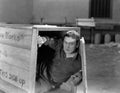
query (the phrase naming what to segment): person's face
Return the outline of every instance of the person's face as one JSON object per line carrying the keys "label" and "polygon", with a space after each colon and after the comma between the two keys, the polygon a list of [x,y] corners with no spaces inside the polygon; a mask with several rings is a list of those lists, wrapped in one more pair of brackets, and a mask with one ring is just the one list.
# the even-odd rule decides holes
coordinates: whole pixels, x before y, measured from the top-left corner
{"label": "person's face", "polygon": [[75,39],[71,37],[65,37],[63,43],[63,49],[66,54],[70,54],[73,53],[76,48],[76,39]]}

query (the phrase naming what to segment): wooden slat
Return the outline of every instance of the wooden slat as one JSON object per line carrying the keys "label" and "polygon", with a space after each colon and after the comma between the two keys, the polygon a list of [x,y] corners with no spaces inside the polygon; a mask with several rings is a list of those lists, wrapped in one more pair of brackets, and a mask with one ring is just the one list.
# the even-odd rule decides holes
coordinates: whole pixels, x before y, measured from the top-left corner
{"label": "wooden slat", "polygon": [[26,49],[31,49],[31,44],[32,36],[31,38],[32,34],[32,30],[30,29],[20,29],[10,28],[4,27],[0,27],[0,43],[11,45],[16,47],[20,47]]}
{"label": "wooden slat", "polygon": [[37,42],[38,30],[37,29],[33,29],[32,41],[32,45],[31,56],[30,71],[29,77],[30,83],[29,81],[30,87],[29,93],[35,93],[35,84],[36,74],[36,70],[37,56]]}
{"label": "wooden slat", "polygon": [[85,45],[85,41],[83,37],[82,38],[81,40],[80,38],[80,50],[82,62],[82,69],[83,79],[83,83],[84,91],[83,89],[84,93],[88,93],[87,79],[87,75],[86,64],[86,56]]}
{"label": "wooden slat", "polygon": [[[26,93],[28,92],[20,88],[10,84],[11,83],[7,82],[0,78],[0,90],[4,91],[6,93]],[[0,93],[1,93],[1,92],[0,91]]]}
{"label": "wooden slat", "polygon": [[13,85],[17,86],[18,87],[27,91],[29,91],[29,80],[28,77],[29,79],[28,73],[29,75],[29,72],[23,69],[21,69],[15,66],[13,66],[4,61],[0,61],[0,78],[1,78],[6,81],[12,84]]}
{"label": "wooden slat", "polygon": [[[15,90],[19,89],[18,92],[20,93],[20,91],[19,90],[27,92],[25,93],[30,93],[30,86],[32,86],[32,83],[29,83],[34,80],[35,82],[34,78],[33,80],[30,80],[29,76],[32,76],[30,71],[33,71],[31,70],[32,64],[30,63],[34,61],[31,61],[31,51],[33,31],[32,28],[27,29],[25,28],[15,28],[8,26],[10,27],[0,27],[0,78],[2,79],[4,84],[7,84],[5,82],[10,83],[8,87],[11,88],[13,85],[15,89],[12,89],[14,93],[18,91]],[[4,87],[2,88],[9,92],[10,93],[10,89],[5,89],[6,86],[2,86],[0,81],[0,86]],[[36,69],[35,67],[34,69]],[[37,47],[37,44],[36,45]],[[37,52],[37,49],[36,50]]]}
{"label": "wooden slat", "polygon": [[33,28],[38,29],[38,31],[63,31],[74,30],[79,31],[81,29],[78,27],[65,27],[53,26],[52,27],[48,26],[35,25]]}
{"label": "wooden slat", "polygon": [[10,65],[15,66],[22,69],[29,70],[30,62],[31,51],[26,49],[19,48],[6,45],[2,44],[0,44],[0,61],[4,61]]}

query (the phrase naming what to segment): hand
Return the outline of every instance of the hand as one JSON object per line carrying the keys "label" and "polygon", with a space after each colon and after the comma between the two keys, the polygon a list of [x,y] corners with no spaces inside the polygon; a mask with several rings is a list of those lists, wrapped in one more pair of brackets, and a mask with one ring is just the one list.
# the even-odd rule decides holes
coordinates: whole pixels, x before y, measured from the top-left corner
{"label": "hand", "polygon": [[37,41],[39,45],[40,48],[41,46],[41,45],[47,41],[47,38],[45,37],[38,36]]}
{"label": "hand", "polygon": [[78,85],[80,83],[82,79],[82,74],[79,72],[71,76],[71,79],[74,85]]}
{"label": "hand", "polygon": [[69,82],[66,82],[64,83],[59,87],[64,90],[71,91],[73,87],[73,84]]}
{"label": "hand", "polygon": [[72,84],[76,86],[76,85],[80,84],[81,80],[82,80],[82,76],[81,72],[78,72],[73,75],[71,75],[71,76],[67,81],[67,82],[71,82]]}

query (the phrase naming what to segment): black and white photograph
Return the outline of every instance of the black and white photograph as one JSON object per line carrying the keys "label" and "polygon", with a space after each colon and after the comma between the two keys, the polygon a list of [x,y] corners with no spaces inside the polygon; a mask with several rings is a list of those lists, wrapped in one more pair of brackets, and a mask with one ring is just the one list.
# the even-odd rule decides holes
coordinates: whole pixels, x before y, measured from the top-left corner
{"label": "black and white photograph", "polygon": [[120,0],[0,0],[0,93],[119,93],[120,91]]}

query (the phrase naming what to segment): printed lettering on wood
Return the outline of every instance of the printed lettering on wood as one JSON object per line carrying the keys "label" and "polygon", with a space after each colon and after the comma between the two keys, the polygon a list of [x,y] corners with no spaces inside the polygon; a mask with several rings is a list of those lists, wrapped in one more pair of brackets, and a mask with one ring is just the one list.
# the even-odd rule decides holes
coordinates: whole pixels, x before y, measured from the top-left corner
{"label": "printed lettering on wood", "polygon": [[32,29],[20,29],[4,27],[0,27],[0,79],[1,79],[5,81],[10,83],[10,84],[20,88],[21,89],[25,90],[28,93],[30,90],[30,78],[29,80],[30,73],[31,55],[32,33],[33,32]]}

